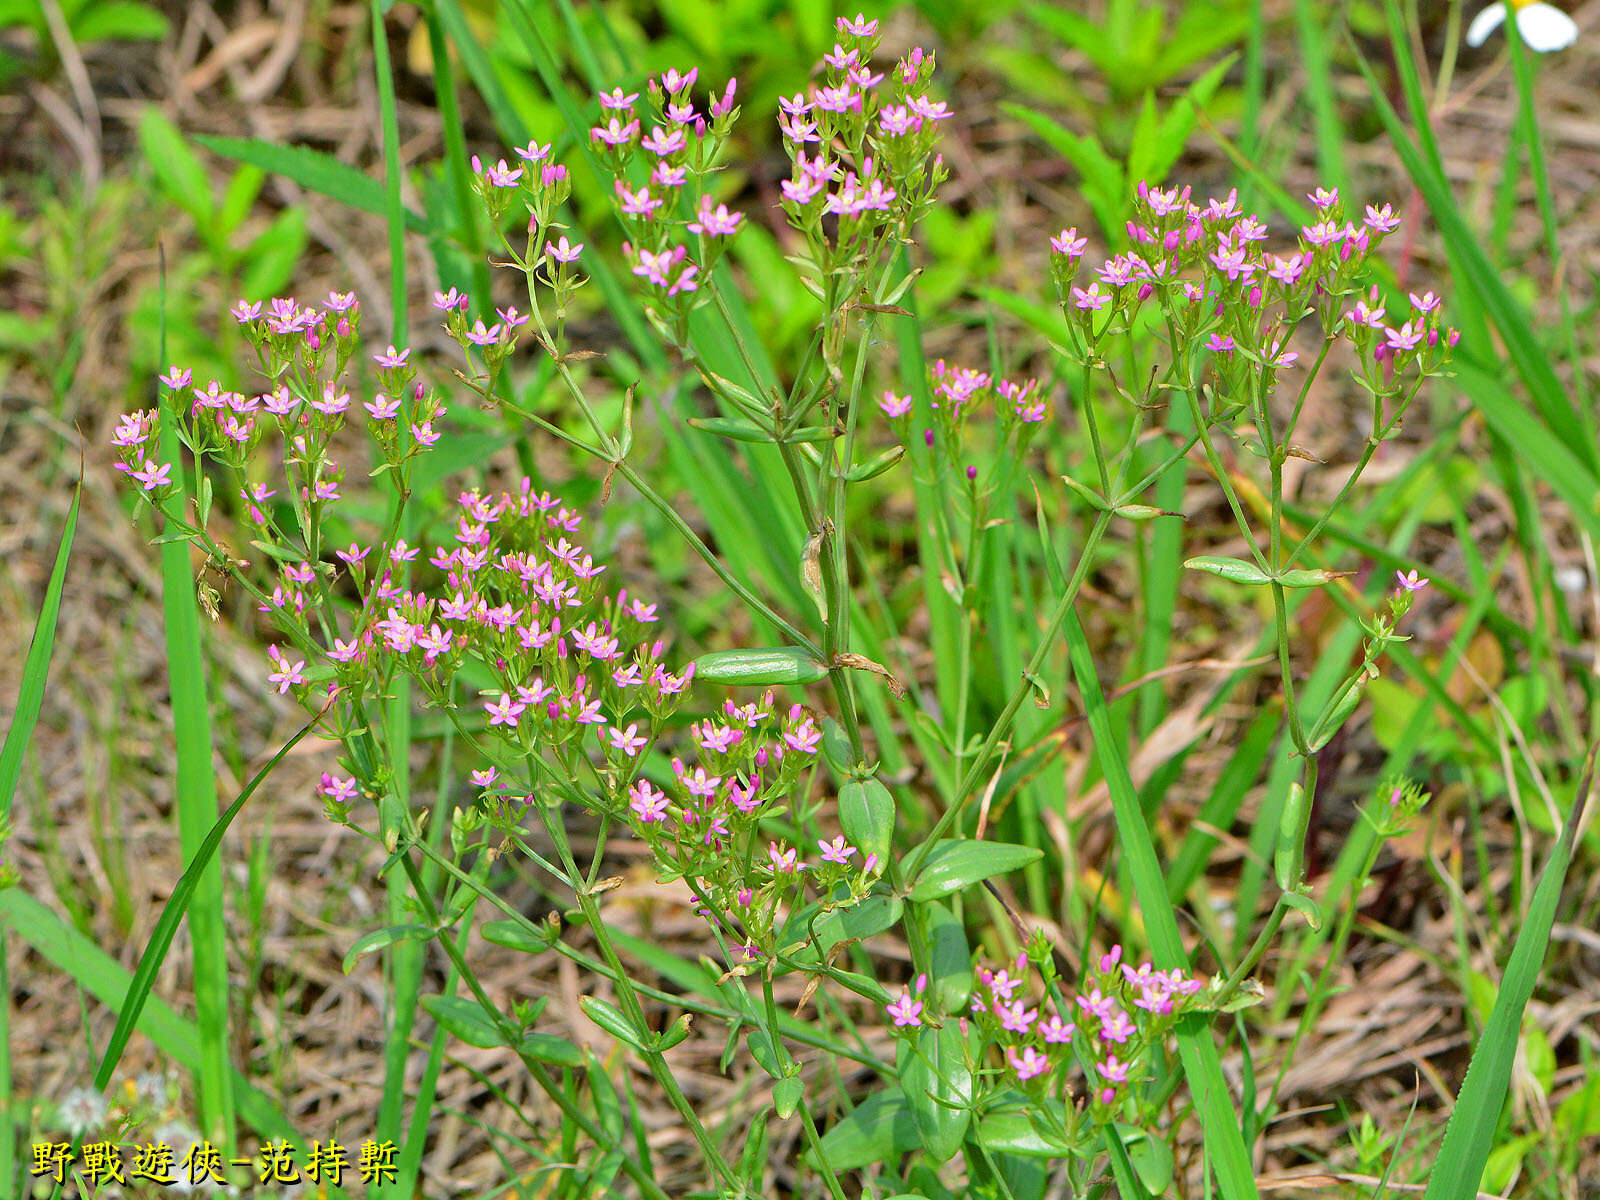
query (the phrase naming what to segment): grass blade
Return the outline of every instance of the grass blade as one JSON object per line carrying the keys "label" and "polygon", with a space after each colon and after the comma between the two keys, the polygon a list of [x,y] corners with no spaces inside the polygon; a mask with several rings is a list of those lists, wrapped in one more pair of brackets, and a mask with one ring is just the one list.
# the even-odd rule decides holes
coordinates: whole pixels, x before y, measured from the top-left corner
{"label": "grass blade", "polygon": [[[82,490],[80,462],[79,482],[73,495],[24,666],[14,715],[0,750],[0,848],[3,852],[7,819],[13,803],[23,761],[39,713],[50,666],[66,571],[77,527]],[[0,996],[7,998],[0,1005],[0,1112],[14,1112],[9,1046],[9,979],[6,964],[8,951],[5,927],[0,926]],[[17,1185],[13,1126],[8,1120],[0,1130],[0,1188]]]}
{"label": "grass blade", "polygon": [[80,483],[75,489],[24,666],[14,716],[0,751],[0,825],[10,813],[23,761],[38,716],[47,679],[67,565],[76,531],[81,497],[81,471]]}
{"label": "grass blade", "polygon": [[[1190,966],[1150,832],[1135,791],[1121,744],[1117,742],[1086,634],[1073,610],[1062,625],[1070,660],[1101,768],[1110,791],[1121,849],[1134,886],[1155,961],[1163,970]],[[1248,1152],[1208,1026],[1196,1018],[1184,1018],[1177,1031],[1180,1053],[1209,1156],[1225,1200],[1254,1200],[1258,1194]]]}
{"label": "grass blade", "polygon": [[1591,748],[1576,796],[1530,901],[1522,928],[1518,933],[1492,1009],[1452,1111],[1424,1200],[1452,1200],[1474,1196],[1493,1146],[1500,1114],[1509,1098],[1512,1068],[1517,1050],[1523,1012],[1538,979],[1581,818],[1588,801],[1597,753]]}
{"label": "grass blade", "polygon": [[[205,661],[200,639],[199,614],[188,540],[165,541],[160,548],[163,614],[170,684],[176,771],[176,807],[184,861],[196,860],[218,813]],[[193,958],[196,1021],[199,1037],[198,1072],[199,1118],[208,1137],[231,1152],[234,1146],[234,1107],[228,1049],[228,976],[224,901],[220,862],[211,860],[196,881],[189,916]],[[171,389],[162,388],[161,452],[165,462],[182,464],[177,432],[178,422]],[[174,501],[187,509],[193,499],[188,474],[180,469],[184,489]],[[165,359],[165,260],[162,256],[161,348]],[[202,478],[197,462],[196,479]]]}

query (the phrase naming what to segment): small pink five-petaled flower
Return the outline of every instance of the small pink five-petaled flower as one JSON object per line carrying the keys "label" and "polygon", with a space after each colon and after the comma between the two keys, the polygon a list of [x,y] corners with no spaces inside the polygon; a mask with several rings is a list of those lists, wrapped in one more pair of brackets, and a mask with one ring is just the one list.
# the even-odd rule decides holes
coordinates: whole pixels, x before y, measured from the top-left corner
{"label": "small pink five-petaled flower", "polygon": [[900,998],[896,1001],[886,1006],[886,1011],[892,1019],[896,1027],[909,1027],[922,1025],[921,1014],[924,1008],[923,1003],[912,998],[910,989],[903,989]]}
{"label": "small pink five-petaled flower", "polygon": [[1404,573],[1396,571],[1397,589],[1406,593],[1414,593],[1428,586],[1430,581],[1422,576],[1414,569]]}
{"label": "small pink five-petaled flower", "polygon": [[856,848],[847,844],[843,835],[838,835],[830,842],[819,840],[818,845],[823,862],[848,865],[849,861],[857,852]]}

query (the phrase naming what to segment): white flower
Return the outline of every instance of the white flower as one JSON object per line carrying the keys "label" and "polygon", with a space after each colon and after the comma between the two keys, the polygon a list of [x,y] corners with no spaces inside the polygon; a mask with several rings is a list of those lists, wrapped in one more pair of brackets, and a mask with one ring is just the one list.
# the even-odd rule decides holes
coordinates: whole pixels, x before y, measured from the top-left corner
{"label": "white flower", "polygon": [[58,1120],[69,1135],[76,1137],[99,1128],[108,1115],[108,1103],[100,1093],[86,1088],[77,1088],[65,1094],[58,1107]]}
{"label": "white flower", "polygon": [[1563,49],[1573,44],[1578,34],[1578,27],[1571,17],[1559,9],[1541,0],[1507,0],[1492,5],[1479,12],[1469,26],[1466,36],[1467,45],[1474,47],[1480,46],[1506,19],[1508,7],[1515,12],[1518,32],[1523,42],[1533,50],[1542,53]]}

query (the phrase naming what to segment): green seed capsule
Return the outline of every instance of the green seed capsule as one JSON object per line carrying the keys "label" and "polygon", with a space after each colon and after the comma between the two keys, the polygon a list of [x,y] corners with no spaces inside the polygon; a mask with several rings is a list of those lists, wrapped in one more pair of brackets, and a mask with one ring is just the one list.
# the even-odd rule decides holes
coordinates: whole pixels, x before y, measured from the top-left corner
{"label": "green seed capsule", "polygon": [[792,647],[763,649],[745,649],[708,653],[694,661],[695,679],[709,682],[739,686],[759,686],[783,684],[802,684],[816,682],[827,676],[827,667],[804,650]]}
{"label": "green seed capsule", "polygon": [[1302,881],[1306,838],[1309,821],[1309,806],[1308,799],[1301,784],[1296,782],[1292,784],[1281,815],[1279,835],[1274,858],[1276,883],[1284,891],[1296,890]]}

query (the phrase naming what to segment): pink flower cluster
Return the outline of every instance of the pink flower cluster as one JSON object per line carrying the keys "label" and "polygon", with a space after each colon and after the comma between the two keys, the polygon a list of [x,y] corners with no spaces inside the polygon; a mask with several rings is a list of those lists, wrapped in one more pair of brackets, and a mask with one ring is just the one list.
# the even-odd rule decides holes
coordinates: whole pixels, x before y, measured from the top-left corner
{"label": "pink flower cluster", "polygon": [[[197,386],[191,369],[173,366],[158,379],[172,394],[182,440],[194,450],[242,473],[270,431],[278,434],[289,491],[286,499],[300,516],[301,528],[314,507],[339,499],[343,470],[330,452],[337,434],[359,406],[370,417],[372,431],[390,466],[398,466],[435,445],[439,436],[433,424],[446,412],[441,399],[418,382],[404,352],[375,354],[382,391],[357,406],[343,381],[343,373],[358,348],[361,307],[352,293],[330,293],[322,307],[303,305],[286,296],[264,304],[240,302],[230,311],[254,347],[264,374],[275,385],[257,395],[230,390],[216,380]],[[172,464],[155,461],[150,454],[159,441],[160,412],[151,410],[122,415],[110,442],[120,451],[114,467],[134,480],[153,500],[173,488]],[[281,492],[259,481],[238,489],[252,523],[267,525],[266,503]],[[318,382],[331,367],[332,379]]]}
{"label": "pink flower cluster", "polygon": [[[918,48],[887,73],[873,70],[872,60],[878,44],[878,22],[857,18],[837,20],[838,40],[819,65],[819,78],[809,91],[779,100],[779,128],[792,163],[791,177],[781,183],[782,203],[792,225],[807,237],[814,258],[825,267],[845,261],[851,252],[875,252],[889,233],[914,221],[946,174],[941,159],[933,154],[941,124],[954,115],[946,103],[928,95],[934,59]],[[838,219],[836,233],[822,225],[825,215]]]}
{"label": "pink flower cluster", "polygon": [[[1077,996],[1063,1001],[1059,1007],[1030,980],[1034,970],[1026,954],[1002,970],[977,969],[978,984],[970,1001],[970,1019],[996,1048],[1018,1083],[1056,1074],[1063,1082],[1080,1060],[1094,1064],[1086,1082],[1097,1103],[1108,1108],[1116,1102],[1119,1086],[1139,1077],[1137,1069],[1144,1051],[1161,1038],[1202,989],[1202,982],[1178,971],[1160,972],[1147,962],[1136,968],[1122,962],[1122,947],[1113,946],[1087,975]],[[896,1029],[920,1027],[924,1022],[925,974],[885,1008]]]}
{"label": "pink flower cluster", "polygon": [[1192,200],[1190,189],[1163,189],[1141,182],[1128,233],[1134,247],[1089,270],[1084,261],[1088,239],[1069,228],[1050,239],[1053,274],[1068,317],[1091,345],[1114,324],[1131,324],[1143,303],[1153,300],[1178,339],[1173,351],[1192,345],[1225,360],[1262,364],[1269,372],[1293,366],[1298,354],[1288,348],[1288,338],[1308,310],[1317,314],[1325,330],[1341,332],[1375,363],[1390,359],[1397,368],[1415,362],[1422,375],[1436,371],[1459,334],[1440,325],[1440,303],[1432,293],[1412,297],[1413,314],[1397,328],[1386,325],[1375,295],[1348,308],[1342,301],[1356,292],[1367,258],[1401,223],[1389,205],[1366,207],[1360,219],[1345,219],[1337,188],[1310,193],[1317,218],[1300,229],[1297,246],[1281,254],[1266,248],[1270,232],[1258,218],[1239,209],[1236,191],[1200,206]]}
{"label": "pink flower cluster", "polygon": [[[1019,380],[996,379],[990,372],[951,365],[940,358],[929,368],[928,377],[934,427],[923,431],[924,442],[931,447],[938,441],[953,460],[963,456],[963,436],[968,418],[975,410],[992,408],[999,420],[1002,435],[1007,438],[1015,437],[1020,450],[1050,413],[1038,378]],[[902,440],[908,435],[913,398],[885,390],[878,402],[880,410],[890,419]],[[968,480],[977,480],[977,467],[967,467]]]}
{"label": "pink flower cluster", "polygon": [[471,159],[472,185],[488,209],[492,220],[497,223],[515,201],[520,200],[541,226],[549,223],[557,210],[570,194],[571,184],[568,169],[551,158],[552,144],[532,141],[527,146],[514,149],[513,156],[519,165],[513,166],[504,157],[486,166],[475,154]]}
{"label": "pink flower cluster", "polygon": [[817,841],[818,861],[808,864],[797,847],[771,837],[772,822],[788,820],[787,805],[803,772],[809,771],[821,746],[821,732],[813,718],[799,704],[780,711],[770,690],[757,701],[741,704],[726,700],[718,717],[692,722],[689,731],[700,755],[692,768],[679,757],[671,758],[671,779],[634,778],[625,789],[627,818],[669,876],[687,878],[702,901],[701,914],[729,940],[736,957],[748,960],[774,953],[784,918],[797,908],[809,883],[825,896],[842,880],[853,896],[863,895],[882,866],[872,854],[858,862],[859,851],[842,837]]}
{"label": "pink flower cluster", "polygon": [[[744,216],[715,201],[705,190],[739,110],[735,104],[737,81],[730,79],[721,93],[712,95],[703,114],[696,106],[692,91],[699,78],[697,67],[684,72],[670,69],[648,83],[649,127],[636,107],[641,94],[616,87],[600,94],[601,123],[591,128],[590,137],[613,176],[617,207],[629,235],[624,247],[633,274],[650,285],[654,299],[669,318],[680,319],[696,304],[702,272],[710,267],[743,224]],[[678,217],[681,196],[699,192],[692,217]],[[641,184],[632,183],[641,154],[649,175]],[[694,246],[692,234],[701,241],[698,259],[690,257]]]}

